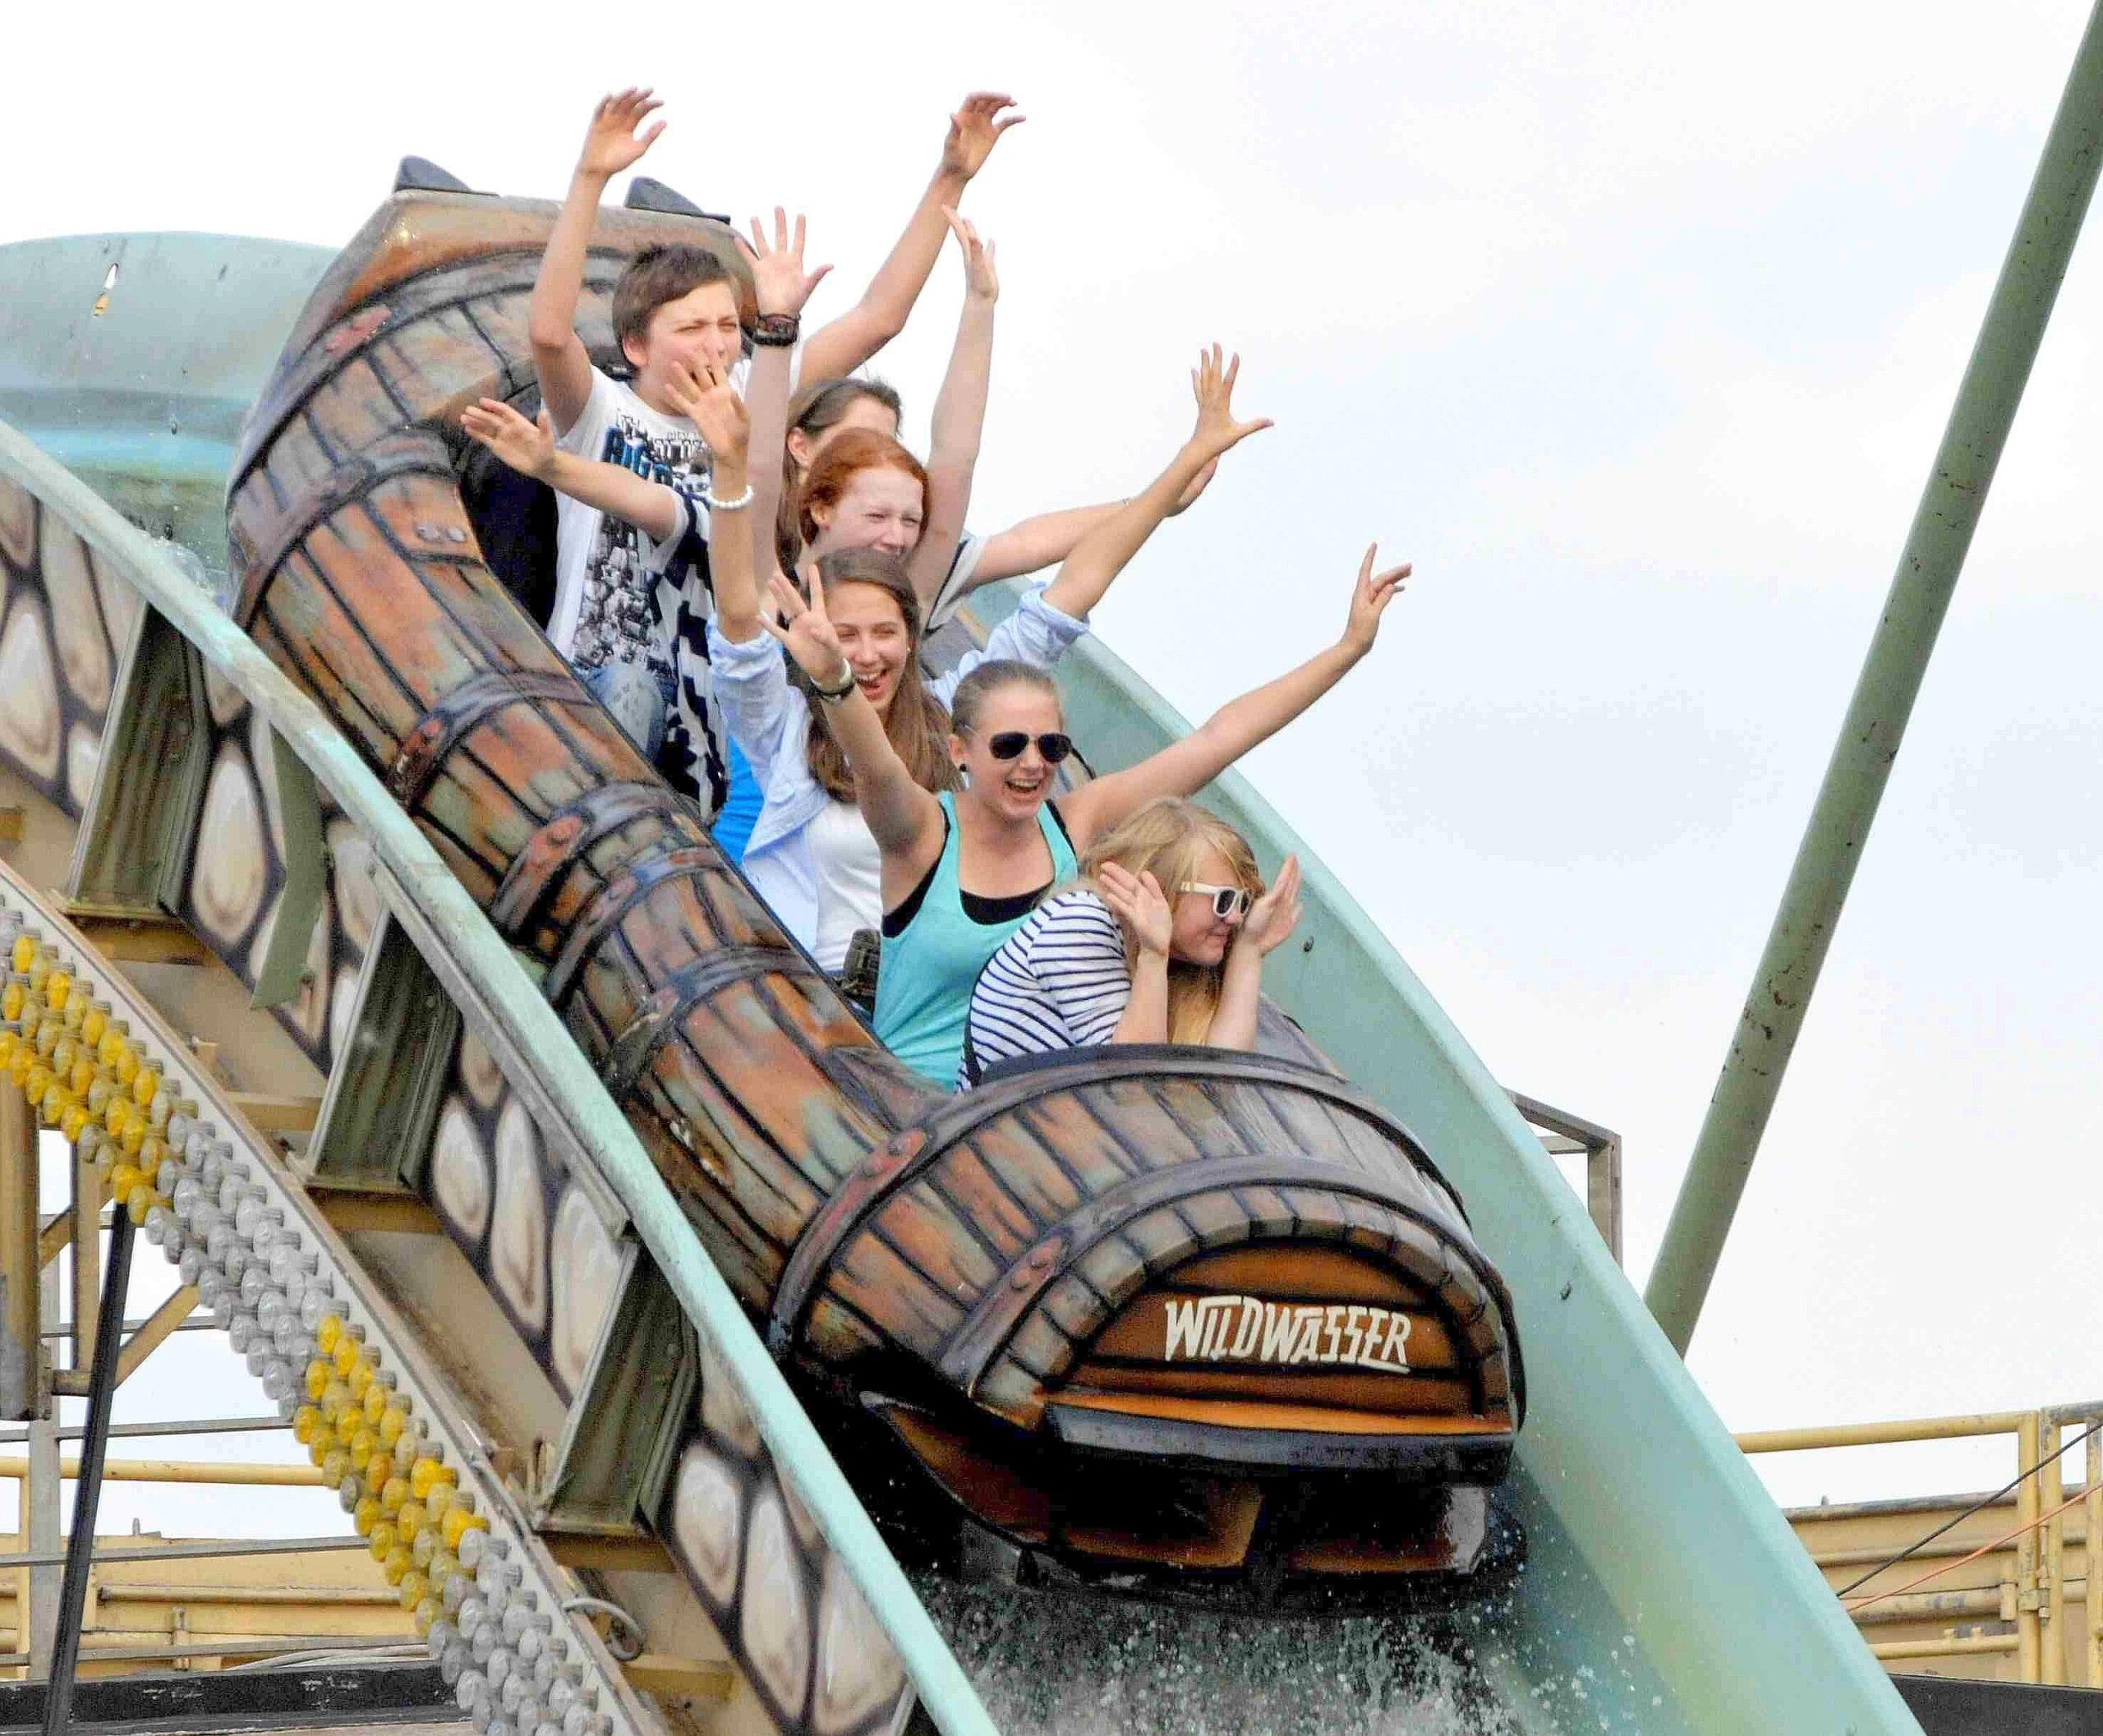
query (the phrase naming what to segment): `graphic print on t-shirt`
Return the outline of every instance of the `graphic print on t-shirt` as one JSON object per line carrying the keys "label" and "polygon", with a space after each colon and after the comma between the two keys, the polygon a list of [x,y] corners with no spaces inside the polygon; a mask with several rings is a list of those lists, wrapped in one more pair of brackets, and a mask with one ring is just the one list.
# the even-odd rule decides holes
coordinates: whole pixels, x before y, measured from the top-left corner
{"label": "graphic print on t-shirt", "polygon": [[[583,569],[582,594],[568,661],[582,672],[617,660],[642,663],[656,672],[670,673],[673,663],[656,592],[660,577],[682,577],[651,571],[648,544],[639,529],[610,514],[599,513]],[[650,481],[673,487],[693,501],[706,483],[706,453],[699,435],[646,428],[637,418],[622,409],[608,423],[596,457]]]}

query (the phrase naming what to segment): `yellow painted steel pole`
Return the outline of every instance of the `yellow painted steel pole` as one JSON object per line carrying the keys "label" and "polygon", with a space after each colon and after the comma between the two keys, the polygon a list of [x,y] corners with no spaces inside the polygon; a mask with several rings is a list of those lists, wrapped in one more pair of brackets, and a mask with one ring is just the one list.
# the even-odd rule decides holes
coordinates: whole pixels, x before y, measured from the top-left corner
{"label": "yellow painted steel pole", "polygon": [[0,1415],[13,1421],[33,1416],[37,1398],[40,1321],[36,1129],[35,1119],[22,1091],[7,1077],[0,1075]]}
{"label": "yellow painted steel pole", "polygon": [[[2085,1685],[2091,1689],[2103,1689],[2103,1434],[2090,1434],[2086,1445],[2083,1559],[2085,1585]],[[2083,1419],[2093,1425],[2103,1417]]]}
{"label": "yellow painted steel pole", "polygon": [[[103,1471],[104,1480],[194,1485],[318,1487],[324,1485],[320,1470],[306,1465],[124,1459],[107,1460]],[[0,1458],[0,1480],[25,1477],[29,1474],[29,1462],[23,1457]],[[69,1457],[61,1462],[61,1476],[69,1480],[78,1477],[79,1459]]]}
{"label": "yellow painted steel pole", "polygon": [[2045,1521],[2041,1543],[2042,1562],[2040,1609],[2042,1681],[2048,1684],[2063,1684],[2065,1680],[2065,1641],[2062,1616],[2064,1514],[2053,1513],[2065,1499],[2059,1457],[2061,1432],[2059,1423],[2046,1415],[2041,1422],[2040,1441],[2042,1466],[2038,1479],[2041,1510],[2055,1515]]}
{"label": "yellow painted steel pole", "polygon": [[[2015,1620],[2018,1646],[2018,1677],[2022,1682],[2035,1683],[2041,1680],[2041,1660],[2040,1605],[2038,1521],[2041,1509],[2037,1476],[2024,1475],[2018,1487],[2018,1522],[2023,1528],[2017,1540],[2017,1605]],[[2033,1412],[2023,1419],[2017,1431],[2018,1471],[2025,1473],[2038,1464],[2041,1437],[2040,1416]]]}

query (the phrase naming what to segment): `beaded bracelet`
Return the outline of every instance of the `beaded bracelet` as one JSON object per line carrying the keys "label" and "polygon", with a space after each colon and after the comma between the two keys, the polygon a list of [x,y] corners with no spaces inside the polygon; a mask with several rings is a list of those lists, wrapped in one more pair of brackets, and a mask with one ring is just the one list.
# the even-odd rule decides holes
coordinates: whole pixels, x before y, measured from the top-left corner
{"label": "beaded bracelet", "polygon": [[727,500],[716,498],[710,488],[704,486],[701,494],[702,501],[712,512],[729,513],[750,507],[755,497],[755,486],[748,481],[745,490],[736,497]]}

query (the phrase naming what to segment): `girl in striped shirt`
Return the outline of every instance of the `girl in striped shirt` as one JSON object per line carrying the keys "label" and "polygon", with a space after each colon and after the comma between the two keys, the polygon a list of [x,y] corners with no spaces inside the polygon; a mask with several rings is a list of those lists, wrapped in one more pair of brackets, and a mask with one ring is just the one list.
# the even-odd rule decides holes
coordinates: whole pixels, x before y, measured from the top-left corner
{"label": "girl in striped shirt", "polygon": [[1081,881],[1047,900],[996,953],[978,979],[970,1005],[959,1089],[978,1083],[987,1068],[1018,1056],[1107,1043],[1177,1043],[1245,1049],[1254,1046],[1263,959],[1289,935],[1299,919],[1297,859],[1288,858],[1274,884],[1266,890],[1248,843],[1237,831],[1191,800],[1167,797],[1148,804],[1098,840],[1083,860]]}

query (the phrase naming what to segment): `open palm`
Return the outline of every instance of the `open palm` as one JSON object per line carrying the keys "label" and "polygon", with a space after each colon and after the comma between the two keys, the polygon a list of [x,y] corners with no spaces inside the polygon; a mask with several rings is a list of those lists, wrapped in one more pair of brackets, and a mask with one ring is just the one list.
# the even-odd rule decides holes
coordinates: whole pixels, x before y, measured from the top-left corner
{"label": "open palm", "polygon": [[792,232],[784,207],[776,206],[774,214],[774,236],[771,244],[759,218],[751,219],[752,244],[737,237],[752,269],[758,311],[763,314],[799,314],[817,285],[832,268],[822,264],[807,272],[803,263],[806,225],[803,214],[795,217]]}
{"label": "open palm", "polygon": [[1198,366],[1192,370],[1192,384],[1198,412],[1192,441],[1215,458],[1252,434],[1274,426],[1269,418],[1259,418],[1247,421],[1236,421],[1231,403],[1239,371],[1239,354],[1223,361],[1221,346],[1216,343],[1200,352]]}
{"label": "open palm", "polygon": [[1023,114],[1003,115],[1002,111],[1013,107],[1015,99],[1005,94],[981,92],[970,94],[959,110],[952,115],[944,146],[941,166],[944,171],[969,180],[983,167],[1002,133],[1026,119]]}
{"label": "open palm", "polygon": [[579,159],[580,170],[608,178],[627,169],[644,155],[665,128],[663,121],[653,122],[637,136],[636,129],[661,104],[647,87],[632,87],[602,99],[594,110]]}

